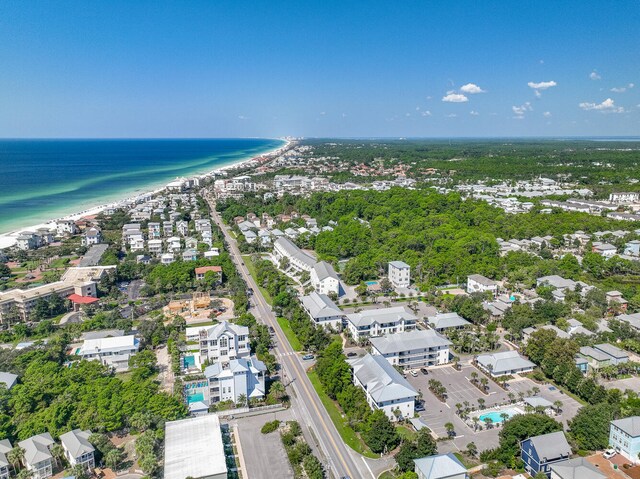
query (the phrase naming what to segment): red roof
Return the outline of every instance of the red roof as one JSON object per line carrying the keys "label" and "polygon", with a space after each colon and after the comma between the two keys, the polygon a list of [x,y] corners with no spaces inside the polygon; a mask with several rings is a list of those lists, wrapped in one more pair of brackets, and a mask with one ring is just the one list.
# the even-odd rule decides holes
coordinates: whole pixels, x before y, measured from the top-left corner
{"label": "red roof", "polygon": [[198,275],[202,274],[206,274],[207,272],[212,271],[218,273],[222,272],[222,270],[221,266],[203,266],[205,267],[201,267],[195,268],[195,273]]}
{"label": "red roof", "polygon": [[99,299],[94,297],[86,296],[81,296],[74,293],[69,296],[68,297],[69,300],[76,304],[91,304],[96,302],[100,300]]}

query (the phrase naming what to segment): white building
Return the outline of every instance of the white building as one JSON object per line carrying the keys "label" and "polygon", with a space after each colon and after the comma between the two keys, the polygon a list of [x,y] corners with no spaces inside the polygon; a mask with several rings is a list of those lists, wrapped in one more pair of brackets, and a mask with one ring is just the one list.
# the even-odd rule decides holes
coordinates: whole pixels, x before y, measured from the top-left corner
{"label": "white building", "polygon": [[391,283],[394,287],[410,287],[410,266],[402,261],[391,261],[388,266],[388,278]]}
{"label": "white building", "polygon": [[102,233],[99,227],[93,227],[88,229],[85,233],[82,238],[82,245],[88,246],[98,244],[102,242]]}
{"label": "white building", "polygon": [[258,399],[263,398],[265,394],[265,377],[267,369],[263,362],[259,361],[254,355],[246,358],[240,358],[231,360],[225,363],[219,361],[209,366],[205,369],[204,374],[209,383],[209,395],[211,404],[229,400],[235,403],[239,402],[240,397],[244,395],[247,400],[255,398]]}
{"label": "white building", "polygon": [[65,457],[71,466],[82,465],[84,470],[90,473],[95,467],[95,460],[94,455],[95,449],[89,441],[91,435],[91,431],[84,431],[79,429],[75,429],[60,436],[60,440],[65,453]]}
{"label": "white building", "polygon": [[471,294],[480,292],[481,293],[489,291],[494,296],[496,296],[498,291],[498,286],[496,282],[482,275],[476,274],[467,277],[467,293]]}
{"label": "white building", "polygon": [[321,294],[313,292],[309,295],[301,298],[302,306],[309,315],[316,325],[330,327],[336,330],[340,330],[342,326],[342,322],[344,314],[332,300],[325,294]]}
{"label": "white building", "polygon": [[414,414],[415,399],[418,395],[417,391],[412,387],[384,357],[367,354],[363,357],[347,360],[353,370],[353,383],[364,390],[368,403],[372,409],[381,409],[393,421],[403,418],[412,418]]}
{"label": "white building", "polygon": [[636,192],[614,192],[609,195],[609,201],[616,204],[632,203],[636,203],[640,201],[640,193]]}
{"label": "white building", "polygon": [[363,311],[356,313],[346,315],[347,322],[347,326],[352,337],[355,340],[413,330],[415,327],[417,317],[404,306],[397,306],[389,308]]}
{"label": "white building", "polygon": [[445,454],[434,455],[416,459],[414,459],[415,471],[419,479],[465,479],[468,477],[467,470],[464,466],[453,453],[447,453]]}
{"label": "white building", "polygon": [[372,349],[370,354],[383,356],[392,366],[399,366],[405,369],[411,369],[445,364],[449,362],[451,342],[433,330],[415,330],[407,332],[394,334],[370,339]]}
{"label": "white building", "polygon": [[176,421],[166,422],[165,429],[164,479],[185,479],[189,477],[196,479],[227,479],[227,470],[223,440],[218,416],[211,414]]}
{"label": "white building", "polygon": [[78,233],[78,228],[74,220],[66,219],[68,220],[60,220],[56,222],[56,231],[58,236],[72,235]]}
{"label": "white building", "polygon": [[290,240],[284,237],[279,237],[274,243],[273,254],[275,259],[279,262],[285,257],[288,262],[290,267],[299,272],[306,271],[311,272],[311,270],[317,261],[312,257],[301,250]]}
{"label": "white building", "polygon": [[240,326],[224,321],[214,326],[201,329],[199,338],[200,342],[200,349],[201,361],[208,360],[212,362],[218,361],[225,362],[235,359],[250,357],[249,327]]}
{"label": "white building", "polygon": [[86,360],[96,360],[107,366],[112,367],[120,371],[127,370],[129,359],[139,351],[139,340],[133,335],[125,335],[127,336],[109,337],[85,340],[80,348],[78,348],[75,354]]}
{"label": "white building", "polygon": [[316,291],[319,293],[328,295],[332,293],[339,297],[340,289],[340,282],[337,274],[331,264],[325,261],[320,261],[322,262],[315,263],[310,272],[310,277],[311,283]]}
{"label": "white building", "polygon": [[640,416],[633,416],[625,418],[611,421],[609,443],[615,450],[626,458],[634,463],[638,463],[639,459],[638,455],[640,452]]}
{"label": "white building", "polygon": [[10,476],[9,473],[11,465],[6,455],[12,450],[12,445],[8,439],[0,440],[0,479],[9,479]]}
{"label": "white building", "polygon": [[150,253],[157,255],[161,254],[163,249],[163,241],[160,239],[150,239],[147,244],[148,245],[148,249]]}
{"label": "white building", "polygon": [[518,351],[506,351],[497,353],[480,355],[476,359],[477,365],[493,377],[496,377],[521,373],[525,373],[533,371],[535,364],[519,355]]}
{"label": "white building", "polygon": [[31,472],[32,479],[45,479],[51,477],[53,474],[52,462],[53,458],[50,448],[54,444],[54,440],[49,433],[43,433],[19,442],[18,446],[24,450],[23,462],[27,470]]}

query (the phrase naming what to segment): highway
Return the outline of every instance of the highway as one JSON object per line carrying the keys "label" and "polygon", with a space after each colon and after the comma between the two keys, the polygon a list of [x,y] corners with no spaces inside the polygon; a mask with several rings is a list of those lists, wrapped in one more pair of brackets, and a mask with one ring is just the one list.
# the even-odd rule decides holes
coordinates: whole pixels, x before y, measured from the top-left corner
{"label": "highway", "polygon": [[328,465],[334,478],[348,477],[352,479],[367,478],[375,478],[363,457],[353,451],[344,443],[306,374],[305,369],[298,354],[292,349],[279,325],[271,308],[261,293],[255,281],[248,271],[235,240],[230,233],[215,208],[215,200],[207,193],[203,193],[203,197],[208,201],[212,217],[223,233],[231,256],[238,270],[247,284],[254,292],[251,301],[257,313],[257,318],[265,324],[274,328],[276,337],[274,348],[280,364],[286,375],[286,379],[283,383],[294,389],[296,402],[295,406],[300,408],[299,413],[306,421],[327,460],[322,462]]}

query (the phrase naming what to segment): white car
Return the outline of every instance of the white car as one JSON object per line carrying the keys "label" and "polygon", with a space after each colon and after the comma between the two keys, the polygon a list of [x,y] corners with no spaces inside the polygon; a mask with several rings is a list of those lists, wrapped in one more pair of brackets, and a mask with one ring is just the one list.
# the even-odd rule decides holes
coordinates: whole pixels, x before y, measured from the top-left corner
{"label": "white car", "polygon": [[615,456],[617,453],[616,451],[612,449],[609,449],[603,452],[603,458],[608,459],[609,459]]}
{"label": "white car", "polygon": [[410,373],[413,377],[417,377],[418,375],[417,371],[415,370],[411,370]]}

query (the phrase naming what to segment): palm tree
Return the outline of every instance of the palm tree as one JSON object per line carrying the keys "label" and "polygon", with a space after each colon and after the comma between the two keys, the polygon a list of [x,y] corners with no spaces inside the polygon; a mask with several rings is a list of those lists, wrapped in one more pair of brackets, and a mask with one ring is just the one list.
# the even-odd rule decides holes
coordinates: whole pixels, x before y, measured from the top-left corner
{"label": "palm tree", "polygon": [[17,471],[17,465],[20,465],[24,457],[26,451],[18,445],[15,445],[7,454],[7,458],[14,468]]}
{"label": "palm tree", "polygon": [[476,431],[478,426],[479,420],[480,419],[476,416],[475,415],[472,419],[474,426],[474,431]]}
{"label": "palm tree", "polygon": [[284,394],[285,393],[285,389],[283,384],[279,381],[275,381],[271,384],[270,389],[270,391],[274,396],[276,400],[280,400]]}
{"label": "palm tree", "polygon": [[483,398],[478,398],[477,401],[480,409],[483,409],[485,405],[485,399]]}
{"label": "palm tree", "polygon": [[121,458],[122,454],[119,448],[113,448],[106,454],[105,459],[105,465],[109,468],[115,471],[118,466],[121,462]]}
{"label": "palm tree", "polygon": [[51,446],[50,451],[54,459],[54,461],[56,465],[56,467],[60,467],[61,461],[64,456],[64,451],[63,447],[59,444],[55,443]]}
{"label": "palm tree", "polygon": [[540,393],[540,388],[536,386],[535,385],[532,389],[533,395],[536,396]]}
{"label": "palm tree", "polygon": [[493,419],[492,421],[491,417],[486,417],[485,416],[484,421],[487,427],[487,429],[491,429],[493,426]]}
{"label": "palm tree", "polygon": [[507,413],[503,412],[500,415],[500,416],[502,420],[502,424],[508,420],[509,419],[509,415]]}
{"label": "palm tree", "polygon": [[487,378],[484,377],[480,379],[480,383],[482,387],[482,391],[485,392],[488,388],[488,382],[489,382]]}
{"label": "palm tree", "polygon": [[477,447],[474,442],[470,442],[467,446],[467,450],[466,451],[469,456],[474,457],[476,456],[478,451],[477,448]]}
{"label": "palm tree", "polygon": [[510,403],[513,403],[515,399],[515,394],[513,392],[509,392],[508,395],[508,396]]}
{"label": "palm tree", "polygon": [[557,400],[555,401],[554,401],[553,405],[555,409],[557,414],[559,414],[563,405],[562,401],[558,400]]}
{"label": "palm tree", "polygon": [[456,403],[455,406],[457,411],[456,411],[458,415],[460,415],[462,408],[462,404],[460,403]]}
{"label": "palm tree", "polygon": [[447,432],[447,434],[450,438],[451,437],[455,436],[455,429],[454,425],[450,422],[446,422],[444,426]]}
{"label": "palm tree", "polygon": [[470,376],[471,376],[471,382],[475,384],[477,382],[478,374],[477,372],[472,372]]}
{"label": "palm tree", "polygon": [[236,404],[240,406],[241,407],[245,407],[247,404],[247,395],[245,394],[240,394],[237,399]]}

